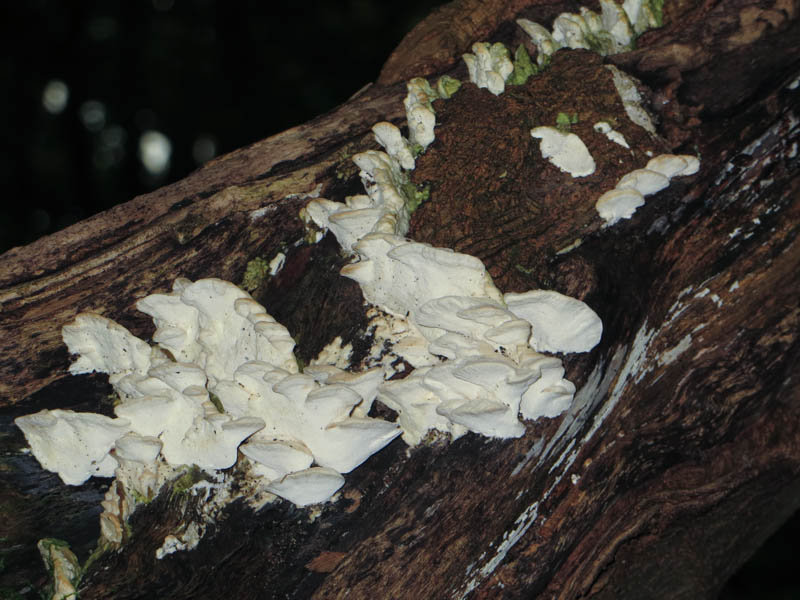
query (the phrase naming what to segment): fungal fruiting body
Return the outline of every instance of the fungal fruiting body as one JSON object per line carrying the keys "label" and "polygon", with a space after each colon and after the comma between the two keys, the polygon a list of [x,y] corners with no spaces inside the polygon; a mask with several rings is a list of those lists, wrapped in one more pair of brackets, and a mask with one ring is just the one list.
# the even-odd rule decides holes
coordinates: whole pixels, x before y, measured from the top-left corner
{"label": "fungal fruiting body", "polygon": [[[406,378],[382,382],[377,389],[377,399],[397,412],[403,439],[412,446],[420,443],[432,429],[456,438],[470,431],[492,437],[518,437],[526,431],[518,415],[528,419],[558,415],[570,404],[574,388],[564,377],[560,359],[540,354],[533,344],[548,352],[586,352],[598,342],[602,326],[599,318],[582,302],[553,293],[538,301],[532,296],[510,297],[520,313],[512,309],[478,258],[406,239],[408,209],[400,204],[410,200],[403,192],[402,167],[399,154],[405,146],[397,131],[383,124],[375,134],[389,154],[368,151],[353,158],[360,167],[368,195],[356,205],[352,196],[343,204],[324,199],[311,200],[303,213],[322,231],[329,230],[356,260],[342,268],[341,274],[358,282],[366,302],[375,308],[370,324],[376,339],[374,347],[391,349],[392,355],[415,368]],[[558,166],[576,176],[586,176],[595,170],[594,162],[580,138],[551,128],[541,128],[533,134],[543,138],[541,151]],[[484,44],[473,47],[483,63],[474,62],[474,71],[492,64],[490,46]],[[396,372],[387,363],[378,361],[386,380]],[[365,166],[383,164],[383,176]],[[556,319],[537,316],[549,310],[558,314]],[[486,71],[481,76],[486,84],[491,78]],[[414,83],[416,90],[428,89],[419,82]]]}
{"label": "fungal fruiting body", "polygon": [[622,134],[615,129],[613,129],[609,123],[605,121],[599,121],[593,125],[594,130],[605,135],[609,140],[627,149],[631,148]]}
{"label": "fungal fruiting body", "polygon": [[637,209],[645,203],[645,196],[653,194],[667,187],[671,178],[696,174],[699,169],[699,158],[689,155],[682,155],[662,154],[651,159],[644,168],[635,170],[623,176],[612,190],[607,191],[598,198],[595,206],[598,213],[605,221],[606,226],[612,225],[621,219],[629,219]]}
{"label": "fungal fruiting body", "polygon": [[510,76],[514,68],[509,56],[507,48],[501,43],[490,44],[485,42],[477,42],[472,45],[472,53],[463,54],[463,58],[467,66],[471,82],[480,88],[485,88],[495,95],[499,95],[504,92],[506,79]]}
{"label": "fungal fruiting body", "polygon": [[548,160],[562,171],[568,173],[573,177],[585,177],[595,172],[596,166],[594,160],[585,144],[576,134],[562,131],[556,128],[547,126],[539,126],[531,130],[532,137],[541,139],[540,148],[542,157]]}
{"label": "fungal fruiting body", "polygon": [[377,141],[383,146],[387,153],[398,162],[403,169],[409,170],[414,169],[415,163],[411,143],[403,136],[398,128],[392,124],[387,122],[380,122],[371,127]]}
{"label": "fungal fruiting body", "polygon": [[[366,193],[347,197],[342,203],[315,196],[301,212],[316,242],[329,230],[353,260],[340,272],[360,285],[378,352],[365,359],[359,372],[344,371],[350,353],[339,341],[300,373],[290,333],[245,291],[220,279],[176,280],[171,292],[146,296],[136,304],[157,326],[150,345],[107,318],[85,312],[63,328],[64,342],[77,359],[70,368],[71,373],[106,372],[120,400],[112,417],[55,410],[17,418],[35,457],[67,483],[79,484],[92,476],[116,476],[104,499],[101,526],[105,540],[118,543],[124,539],[124,522],[138,504],[153,498],[165,482],[185,477],[191,464],[207,475],[190,489],[218,490],[218,504],[234,500],[233,474],[221,472],[237,465],[237,489],[260,499],[280,496],[300,506],[328,501],[344,483],[344,476],[399,436],[412,447],[440,434],[454,439],[471,432],[500,439],[523,436],[526,420],[558,416],[570,406],[575,392],[556,353],[588,352],[600,341],[602,320],[583,302],[546,289],[502,294],[478,258],[406,239],[417,198],[407,174],[433,140],[436,121],[432,101],[455,94],[460,82],[443,76],[433,88],[423,77],[408,81],[405,102],[408,139],[396,125],[380,121],[372,130],[383,151],[368,150],[353,157]],[[529,21],[518,21],[538,47],[540,66],[559,48],[588,48],[605,54],[630,48],[636,33],[654,20],[652,6],[627,0],[621,8],[610,0],[601,0],[601,15],[586,9],[556,17],[552,33]],[[625,176],[597,201],[597,210],[608,224],[629,217],[646,196],[667,187],[670,178],[695,173],[700,165],[695,157],[663,155]],[[573,177],[587,177],[596,171],[594,159],[578,135],[549,126],[532,129],[543,157]],[[472,82],[498,96],[515,68],[504,46],[479,42],[465,58]],[[633,79],[609,65],[627,115],[650,133],[655,130]],[[195,546],[206,526],[199,521],[166,538],[157,556]],[[369,416],[376,399],[397,412],[396,424]],[[625,148],[627,141],[605,121],[594,128]],[[279,254],[268,265],[271,275],[280,269],[286,256]],[[408,369],[406,378],[391,379],[396,373]]]}
{"label": "fungal fruiting body", "polygon": [[59,409],[51,410],[46,409],[37,413],[17,418],[15,422],[23,432],[37,459],[45,470],[56,472],[67,485],[80,485],[92,476],[111,477],[118,463],[108,454],[116,440],[130,430],[130,422],[126,419],[113,419],[99,414],[83,414]]}
{"label": "fungal fruiting body", "polygon": [[435,113],[431,103],[439,96],[424,78],[413,78],[407,84],[407,95],[404,101],[409,132],[409,140],[412,146],[418,146],[422,151],[434,141]]}
{"label": "fungal fruiting body", "polygon": [[562,13],[554,19],[552,33],[539,24],[523,18],[517,20],[517,24],[528,34],[538,50],[537,62],[541,65],[546,65],[551,55],[561,48],[588,49],[604,56],[627,51],[633,49],[635,38],[649,28],[662,26],[661,3],[657,0],[625,0],[621,6],[610,0],[600,0],[601,14],[582,6],[579,13]]}
{"label": "fungal fruiting body", "polygon": [[[397,425],[366,416],[382,379],[371,373],[347,376],[333,366],[312,376],[298,373],[291,335],[245,292],[230,283],[212,278],[193,282],[179,278],[170,294],[154,294],[139,301],[138,308],[153,317],[157,327],[152,347],[109,319],[85,312],[64,328],[63,337],[70,351],[80,356],[71,369],[73,373],[106,372],[119,397],[115,419],[95,414],[56,410],[20,417],[16,420],[42,467],[58,473],[67,484],[78,485],[91,476],[116,476],[118,485],[106,499],[112,516],[128,516],[118,509],[121,495],[153,498],[161,484],[184,465],[193,465],[212,473],[235,465],[239,448],[253,465],[252,474],[262,480],[261,487],[279,495],[284,488],[299,503],[326,501],[344,482],[340,474],[351,470],[402,432]],[[327,469],[322,478],[314,464]],[[281,482],[292,474],[291,485]]]}

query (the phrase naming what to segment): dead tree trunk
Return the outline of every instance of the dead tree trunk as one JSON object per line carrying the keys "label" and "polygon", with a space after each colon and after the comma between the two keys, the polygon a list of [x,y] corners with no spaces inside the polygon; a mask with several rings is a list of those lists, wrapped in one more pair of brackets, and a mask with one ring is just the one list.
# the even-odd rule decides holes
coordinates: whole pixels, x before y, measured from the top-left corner
{"label": "dead tree trunk", "polygon": [[[567,375],[579,388],[572,409],[558,418],[529,422],[523,438],[493,441],[471,434],[451,443],[408,450],[399,439],[348,476],[342,496],[314,515],[281,501],[256,512],[233,504],[195,550],[156,560],[154,551],[194,506],[165,492],[132,516],[130,542],[92,563],[84,577],[80,598],[205,597],[268,598],[524,598],[713,598],[726,580],[800,504],[800,190],[800,2],[665,2],[665,26],[640,37],[637,50],[603,59],[585,50],[559,51],[547,70],[497,97],[470,84],[437,107],[436,141],[418,161],[413,181],[430,186],[431,198],[414,213],[410,238],[480,257],[503,292],[547,287],[583,299],[597,311],[604,323],[603,341],[591,353],[566,357]],[[333,239],[308,246],[297,214],[311,196],[339,200],[362,189],[350,155],[376,146],[368,129],[379,120],[402,122],[406,78],[447,73],[467,80],[460,56],[477,40],[528,43],[513,21],[520,16],[548,25],[556,14],[576,7],[519,0],[513,3],[457,1],[441,9],[410,34],[387,63],[379,82],[326,116],[216,160],[186,179],[0,257],[0,391],[8,456],[3,472],[1,536],[6,544],[7,586],[41,583],[44,572],[28,566],[37,537],[63,536],[84,556],[92,546],[102,484],[66,489],[19,450],[23,443],[10,418],[48,406],[101,411],[107,390],[100,376],[70,377],[59,329],[79,311],[92,310],[113,318],[147,340],[153,326],[131,307],[136,298],[167,289],[175,277],[241,279],[248,260],[287,251],[287,266],[253,294],[296,338],[301,359],[309,359],[336,336],[358,340],[364,321],[359,286],[337,275],[343,260]],[[652,197],[630,220],[604,229],[593,203],[625,173],[645,164],[647,151],[698,154],[701,171]],[[558,112],[580,115],[572,130],[586,140],[599,165],[593,176],[574,180],[541,158],[529,128],[554,121]],[[659,123],[655,137],[627,120],[605,61],[641,79]],[[593,122],[612,120],[634,152],[591,134]]]}

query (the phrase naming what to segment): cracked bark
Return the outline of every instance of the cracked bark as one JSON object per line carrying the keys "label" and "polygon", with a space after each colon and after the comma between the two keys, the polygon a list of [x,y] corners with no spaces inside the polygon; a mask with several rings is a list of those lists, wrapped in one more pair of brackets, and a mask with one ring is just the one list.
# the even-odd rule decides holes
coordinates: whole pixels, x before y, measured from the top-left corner
{"label": "cracked bark", "polygon": [[[190,597],[365,597],[409,598],[520,598],[713,598],[728,576],[800,505],[800,390],[795,374],[800,356],[800,231],[799,2],[767,2],[667,2],[665,27],[642,35],[637,50],[605,59],[639,78],[659,121],[659,136],[650,137],[626,118],[602,59],[583,51],[559,52],[549,70],[497,98],[468,84],[449,101],[437,101],[437,140],[419,160],[413,181],[431,187],[431,199],[413,214],[412,238],[476,255],[484,261],[503,292],[545,287],[582,298],[604,319],[604,339],[590,354],[565,357],[566,373],[579,389],[573,408],[560,418],[526,423],[527,435],[517,440],[487,440],[474,435],[407,453],[399,439],[348,476],[342,496],[313,519],[282,501],[255,513],[236,503],[195,550],[156,560],[153,552],[193,509],[191,499],[163,495],[134,514],[129,544],[93,563],[82,583],[81,598]],[[9,418],[47,406],[109,411],[102,376],[69,377],[59,328],[81,310],[101,311],[147,339],[153,327],[131,307],[138,297],[167,289],[175,277],[220,277],[240,282],[247,260],[289,248],[287,267],[253,294],[296,336],[300,357],[307,360],[336,335],[357,339],[364,325],[358,287],[336,274],[343,260],[334,242],[294,246],[304,233],[296,215],[310,194],[337,200],[361,191],[351,154],[375,146],[368,129],[380,119],[402,123],[403,79],[447,73],[466,79],[459,57],[475,41],[491,38],[513,47],[526,41],[512,22],[519,15],[544,23],[566,7],[536,2],[477,3],[461,1],[441,9],[409,35],[387,63],[379,82],[341,107],[307,124],[225,156],[184,180],[0,257],[0,387],[4,434],[12,451],[1,479],[5,518],[0,535],[20,547],[12,557],[17,577],[43,581],[31,543],[47,534],[65,537],[84,557],[93,543],[102,481],[67,490],[18,451],[22,441]],[[646,150],[700,154],[701,173],[675,180],[627,221],[604,229],[593,202],[624,173],[644,165]],[[575,127],[598,161],[598,172],[584,180],[573,180],[542,159],[527,130],[563,112],[580,114]],[[631,154],[590,130],[599,118],[613,118],[637,154]]]}

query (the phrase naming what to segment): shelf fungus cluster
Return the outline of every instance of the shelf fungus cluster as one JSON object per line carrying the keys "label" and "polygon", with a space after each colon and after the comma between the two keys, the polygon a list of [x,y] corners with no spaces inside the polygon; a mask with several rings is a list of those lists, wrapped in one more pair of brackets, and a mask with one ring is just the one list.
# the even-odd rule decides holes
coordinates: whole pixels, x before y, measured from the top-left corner
{"label": "shelf fungus cluster", "polygon": [[490,44],[485,42],[477,42],[472,45],[472,52],[462,55],[468,69],[470,81],[478,87],[487,89],[495,95],[500,95],[505,90],[505,82],[515,68],[511,61],[508,49],[501,43]]}
{"label": "shelf fungus cluster", "polygon": [[652,27],[659,27],[662,23],[661,3],[657,0],[625,0],[621,6],[610,0],[600,0],[601,14],[582,6],[579,13],[562,13],[555,18],[551,32],[539,24],[523,18],[517,20],[517,24],[530,36],[538,51],[537,62],[542,66],[547,64],[552,54],[562,48],[591,50],[604,56],[632,50],[637,35]]}
{"label": "shelf fungus cluster", "polygon": [[301,505],[326,501],[345,482],[341,474],[350,471],[401,433],[398,425],[367,416],[383,377],[375,370],[354,374],[333,367],[310,369],[300,374],[293,352],[294,343],[286,329],[271,318],[248,294],[232,284],[215,278],[190,282],[179,278],[170,294],[154,294],[139,301],[136,307],[153,317],[157,327],[153,347],[132,335],[127,329],[100,315],[83,313],[63,329],[63,339],[71,352],[80,356],[71,367],[71,373],[105,372],[119,397],[114,417],[60,410],[46,410],[16,419],[41,466],[58,473],[65,483],[78,486],[91,476],[117,476],[104,501],[103,527],[106,540],[119,541],[121,524],[135,503],[153,498],[164,482],[179,472],[181,465],[193,465],[210,472],[231,468],[242,452],[251,476],[258,479],[262,489]]}
{"label": "shelf fungus cluster", "polygon": [[607,191],[598,198],[595,206],[598,213],[605,221],[607,226],[613,225],[621,219],[629,219],[637,209],[645,203],[645,197],[658,192],[668,187],[672,177],[687,176],[697,173],[699,169],[699,158],[689,155],[682,155],[662,154],[651,159],[644,168],[635,170],[623,176],[612,190]]}
{"label": "shelf fungus cluster", "polygon": [[[388,380],[395,372],[387,362],[381,363],[386,380],[378,388],[377,399],[397,412],[403,439],[410,445],[420,444],[432,430],[456,438],[470,431],[491,437],[518,437],[526,431],[522,419],[556,416],[569,407],[575,388],[564,376],[561,360],[540,352],[585,352],[599,342],[603,323],[586,304],[553,291],[534,290],[523,294],[503,294],[496,287],[480,259],[407,239],[409,198],[407,194],[406,150],[411,144],[393,124],[380,123],[372,129],[386,152],[371,151],[355,156],[367,194],[347,198],[342,202],[314,198],[304,209],[303,217],[309,225],[331,233],[355,259],[340,272],[358,283],[371,310],[376,349],[392,348],[393,355],[414,367],[404,378]],[[497,45],[475,44],[475,56],[465,57],[474,83],[498,95],[512,70],[507,51]],[[416,80],[410,85],[405,107],[412,106],[421,89],[432,89]],[[409,131],[413,133],[411,112],[407,111]]]}
{"label": "shelf fungus cluster", "polygon": [[[216,503],[247,493],[259,506],[278,495],[300,506],[329,501],[344,483],[344,476],[399,436],[412,447],[434,437],[455,439],[469,432],[500,438],[520,437],[525,431],[524,420],[558,416],[570,406],[575,390],[556,354],[590,351],[602,337],[602,322],[585,303],[548,289],[502,294],[479,258],[407,239],[411,214],[423,198],[407,174],[435,137],[436,118],[433,102],[456,94],[461,82],[445,76],[433,86],[422,77],[408,81],[405,101],[408,138],[392,123],[380,122],[372,130],[383,151],[371,150],[353,156],[366,192],[342,201],[312,198],[300,214],[315,242],[329,231],[352,259],[340,272],[360,285],[370,318],[374,353],[354,371],[341,368],[347,361],[328,348],[302,372],[295,358],[293,338],[245,291],[221,279],[176,280],[171,291],[139,299],[136,308],[153,318],[156,329],[149,344],[113,321],[94,313],[81,313],[61,331],[65,345],[78,357],[69,369],[73,373],[106,372],[118,396],[112,416],[49,409],[15,419],[38,461],[69,485],[79,485],[92,476],[116,477],[105,496],[101,525],[106,542],[124,542],[124,522],[138,504],[152,500],[166,482],[175,482],[192,464],[209,477],[194,484],[206,490],[228,486]],[[531,21],[517,21],[537,45],[540,66],[559,48],[589,48],[608,53],[630,48],[636,34],[660,19],[655,2],[626,0],[621,8],[610,0],[601,0],[601,15],[586,9],[556,18],[552,33]],[[608,225],[631,215],[647,196],[665,188],[672,177],[696,173],[700,162],[693,156],[660,155],[623,178],[597,201],[596,209]],[[574,177],[589,177],[596,164],[583,141],[575,135],[552,127],[535,127],[530,134],[539,139],[542,156]],[[500,95],[516,68],[502,44],[475,43],[465,59],[472,83]],[[629,117],[650,132],[652,125],[630,77],[611,69]],[[181,536],[169,535],[157,556],[195,546],[205,527],[192,522]],[[396,423],[370,416],[376,400],[397,412]],[[627,141],[606,122],[598,122],[594,129],[627,148]]]}

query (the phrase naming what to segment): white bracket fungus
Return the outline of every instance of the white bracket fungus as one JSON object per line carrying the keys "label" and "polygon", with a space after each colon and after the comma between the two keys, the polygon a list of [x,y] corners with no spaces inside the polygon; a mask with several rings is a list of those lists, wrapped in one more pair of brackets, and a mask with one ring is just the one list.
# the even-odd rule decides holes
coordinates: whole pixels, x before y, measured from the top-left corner
{"label": "white bracket fungus", "polygon": [[156,437],[143,436],[133,433],[127,433],[116,440],[112,454],[119,465],[114,472],[114,476],[121,481],[126,488],[133,490],[142,497],[148,499],[154,497],[162,483],[159,479],[158,458],[162,448],[162,442]]}
{"label": "white bracket fungus", "polygon": [[589,49],[589,45],[586,40],[586,35],[590,30],[589,26],[582,15],[567,13],[562,13],[554,19],[553,28],[553,40],[562,47],[567,47],[573,49]]}
{"label": "white bracket fungus", "polygon": [[599,121],[593,125],[594,130],[605,135],[611,141],[625,148],[629,149],[630,147],[623,135],[618,131],[612,128],[608,122],[604,121]]}
{"label": "white bracket fungus", "polygon": [[542,126],[531,129],[531,137],[541,139],[540,150],[543,158],[547,159],[558,168],[574,177],[584,177],[594,173],[596,166],[593,158],[582,140],[575,134],[560,131],[553,127]]}
{"label": "white bracket fungus", "polygon": [[509,310],[516,316],[526,320],[531,324],[530,346],[539,352],[587,352],[600,341],[602,333],[602,321],[593,310],[579,300],[550,290],[534,290],[523,293],[506,293],[504,298]]}
{"label": "white bracket fungus", "polygon": [[411,143],[403,137],[399,129],[391,123],[387,122],[380,122],[371,127],[374,135],[379,144],[384,147],[388,155],[395,159],[403,169],[412,170],[415,168],[415,160],[412,151]]}
{"label": "white bracket fungus", "polygon": [[[91,476],[118,476],[104,503],[104,531],[109,541],[122,541],[121,521],[131,508],[117,486],[143,498],[150,498],[178,465],[193,464],[211,473],[234,465],[239,448],[253,463],[251,474],[264,480],[262,490],[274,484],[274,494],[284,489],[302,504],[327,500],[342,484],[341,472],[350,471],[401,433],[397,424],[366,417],[383,376],[377,371],[351,375],[333,367],[317,367],[299,375],[293,352],[294,343],[288,332],[245,292],[230,283],[215,279],[192,281],[178,279],[170,294],[154,294],[139,301],[138,307],[152,316],[157,326],[154,349],[121,326],[99,315],[83,314],[63,329],[70,351],[80,353],[74,372],[107,371],[121,400],[114,408],[118,418],[56,410],[20,417],[16,421],[43,467],[58,473],[67,484],[78,485]],[[211,401],[212,392],[218,399],[218,405]]]}
{"label": "white bracket fungus", "polygon": [[616,43],[616,49],[608,54],[613,54],[626,51],[633,49],[633,45],[634,33],[626,12],[612,0],[600,0],[601,10],[601,18],[604,30],[609,33]]}
{"label": "white bracket fungus", "polygon": [[255,468],[259,474],[271,481],[281,478],[290,473],[304,470],[310,467],[314,461],[314,457],[310,450],[302,443],[292,440],[250,440],[240,446],[240,452],[256,463]]}
{"label": "white bracket fungus", "polygon": [[82,577],[83,571],[77,558],[64,542],[51,538],[45,538],[38,541],[37,547],[51,577],[52,581],[52,592],[50,596],[51,600],[70,600],[78,598],[77,588]]}
{"label": "white bracket fungus", "polygon": [[322,467],[313,467],[299,472],[291,473],[278,480],[273,481],[267,486],[266,490],[284,498],[299,506],[305,506],[328,501],[333,495],[344,483],[344,479],[340,473],[333,469]]}
{"label": "white bracket fungus", "polygon": [[436,91],[440,98],[444,99],[448,99],[454,95],[460,88],[461,84],[459,80],[444,74],[437,80]]}
{"label": "white bracket fungus", "polygon": [[537,59],[538,66],[543,66],[549,61],[549,57],[557,51],[561,46],[559,43],[554,40],[550,32],[541,25],[527,19],[522,18],[517,20],[517,24],[528,34],[538,50]]}
{"label": "white bracket fungus", "polygon": [[634,189],[644,196],[651,195],[660,191],[669,186],[669,178],[657,172],[648,170],[649,169],[637,169],[623,176],[616,185],[616,189]]}
{"label": "white bracket fungus", "polygon": [[91,313],[84,313],[76,316],[73,323],[62,328],[62,338],[72,354],[79,354],[79,358],[69,367],[72,374],[80,374],[98,371],[108,373],[113,380],[131,373],[145,373],[150,366],[151,348],[143,341],[135,337],[125,328],[110,319]]}
{"label": "white bracket fungus", "polygon": [[467,428],[454,422],[436,411],[441,403],[439,398],[425,383],[425,374],[430,371],[431,367],[416,368],[409,376],[402,379],[386,381],[381,387],[378,396],[379,401],[398,413],[398,422],[403,431],[402,438],[408,445],[413,446],[420,444],[429,430],[436,430],[450,435],[452,439],[456,439],[468,432]]}
{"label": "white bracket fungus", "polygon": [[278,252],[268,264],[269,268],[269,276],[275,276],[282,269],[285,263],[286,259],[286,255],[282,252]]}
{"label": "white bracket fungus", "polygon": [[501,95],[505,88],[505,81],[511,74],[514,68],[509,56],[508,49],[501,43],[490,44],[485,42],[477,42],[472,45],[473,54],[467,53],[462,56],[468,68],[470,81],[480,88],[485,88],[495,95]]}
{"label": "white bracket fungus", "polygon": [[358,282],[367,301],[393,314],[404,315],[432,299],[447,295],[500,297],[498,292],[480,259],[470,256],[385,234],[369,234],[356,244],[355,249],[362,259],[358,262],[343,267],[341,274]]}
{"label": "white bracket fungus", "polygon": [[437,95],[425,78],[412,78],[407,84],[407,95],[404,100],[404,105],[409,131],[409,140],[412,146],[418,145],[422,151],[434,141],[435,113],[432,106],[432,101],[437,99]]}
{"label": "white bracket fungus", "polygon": [[520,403],[520,412],[525,419],[534,419],[542,417],[554,418],[570,407],[575,391],[575,385],[563,378],[564,368],[560,360],[540,355],[539,357],[533,357],[525,363],[525,367],[535,371],[539,376],[523,394]]}
{"label": "white bracket fungus", "polygon": [[623,8],[637,36],[650,28],[661,26],[662,22],[661,8],[660,5],[664,3],[658,0],[624,0],[623,4]]}
{"label": "white bracket fungus", "polygon": [[403,236],[408,231],[410,220],[408,201],[403,188],[410,183],[407,176],[403,173],[397,160],[384,152],[370,150],[353,156],[353,160],[361,168],[360,175],[368,194],[347,197],[344,204],[325,199],[313,199],[301,212],[301,216],[312,221],[323,231],[330,230],[336,237],[343,249],[349,252],[354,252],[354,245],[361,239],[372,232]]}
{"label": "white bracket fungus", "polygon": [[[370,150],[353,156],[367,194],[348,197],[343,204],[316,197],[304,208],[300,217],[335,235],[340,245],[358,260],[342,268],[341,274],[358,282],[372,314],[371,325],[378,347],[389,341],[394,358],[415,368],[405,379],[387,381],[396,369],[376,357],[366,360],[382,366],[355,374],[317,360],[299,374],[291,336],[248,293],[220,279],[176,280],[170,293],[149,295],[136,305],[154,320],[153,347],[113,322],[97,315],[81,314],[62,331],[70,352],[80,355],[70,369],[73,373],[106,372],[121,400],[114,408],[117,418],[48,410],[16,419],[42,466],[57,472],[66,483],[79,484],[93,475],[117,477],[103,500],[102,528],[108,541],[122,541],[123,522],[140,498],[149,499],[183,465],[193,464],[210,473],[230,468],[241,454],[246,489],[260,497],[280,496],[300,506],[328,501],[344,483],[343,476],[400,435],[410,445],[420,444],[431,429],[456,438],[470,431],[493,437],[519,437],[526,431],[521,418],[555,417],[568,408],[576,391],[559,359],[539,352],[586,352],[599,342],[603,323],[585,303],[554,292],[540,290],[502,296],[479,258],[405,239],[413,200],[405,192],[416,154],[434,141],[435,116],[431,101],[451,96],[461,83],[443,76],[434,90],[423,77],[408,81],[405,102],[409,140],[390,122],[377,123],[372,130],[386,152]],[[579,15],[563,14],[556,19],[553,36],[540,25],[521,19],[517,22],[536,42],[541,66],[558,47],[628,48],[631,36],[626,14],[610,0],[601,0],[602,17],[584,8]],[[541,141],[542,156],[573,177],[586,177],[595,171],[594,159],[578,136],[549,127],[536,127],[530,134]],[[514,68],[504,45],[478,42],[465,57],[472,82],[498,96]],[[665,179],[698,170],[692,157],[659,157],[620,181],[618,193],[651,194]],[[206,526],[191,523],[183,536],[168,535],[156,556],[196,546]],[[367,416],[376,398],[398,413],[397,424]],[[206,495],[231,480],[219,474],[216,483],[203,482]],[[273,275],[286,259],[281,253],[269,265]],[[229,485],[215,501],[224,502],[235,497]],[[606,123],[601,132],[627,147]],[[627,87],[622,101],[635,101]],[[330,360],[339,362],[339,352],[329,352]]]}
{"label": "white bracket fungus", "polygon": [[608,191],[601,195],[596,202],[595,206],[598,213],[606,222],[606,226],[612,225],[621,219],[631,217],[637,209],[645,203],[645,196],[656,193],[669,186],[671,177],[693,175],[699,170],[699,158],[689,155],[680,155],[662,154],[651,159],[643,169],[637,169],[623,176],[618,182],[614,189]]}
{"label": "white bracket fungus", "polygon": [[527,19],[518,19],[517,24],[528,34],[538,50],[537,62],[541,65],[546,64],[552,54],[561,48],[588,49],[604,56],[632,50],[635,36],[652,27],[660,26],[660,12],[650,0],[626,0],[621,7],[612,0],[600,0],[601,15],[585,7],[580,7],[580,13],[562,13],[555,18],[552,33],[542,26]]}
{"label": "white bracket fungus", "polygon": [[45,409],[37,413],[16,418],[15,423],[23,432],[34,456],[46,470],[57,473],[67,485],[80,485],[92,476],[111,477],[118,463],[108,454],[116,440],[130,430],[130,422],[125,419],[113,419],[99,414],[81,413],[61,409],[49,410]]}
{"label": "white bracket fungus", "polygon": [[638,190],[629,188],[617,189],[615,188],[601,195],[596,202],[595,207],[600,217],[606,221],[606,225],[612,225],[621,219],[627,219],[631,217],[639,207],[644,205],[645,201],[644,197]]}
{"label": "white bracket fungus", "polygon": [[392,234],[405,235],[409,228],[409,213],[406,204],[406,198],[403,192],[403,186],[408,183],[408,179],[402,171],[398,162],[390,156],[382,152],[369,150],[353,156],[353,160],[360,169],[361,179],[373,206],[380,208],[382,212],[373,230]]}

